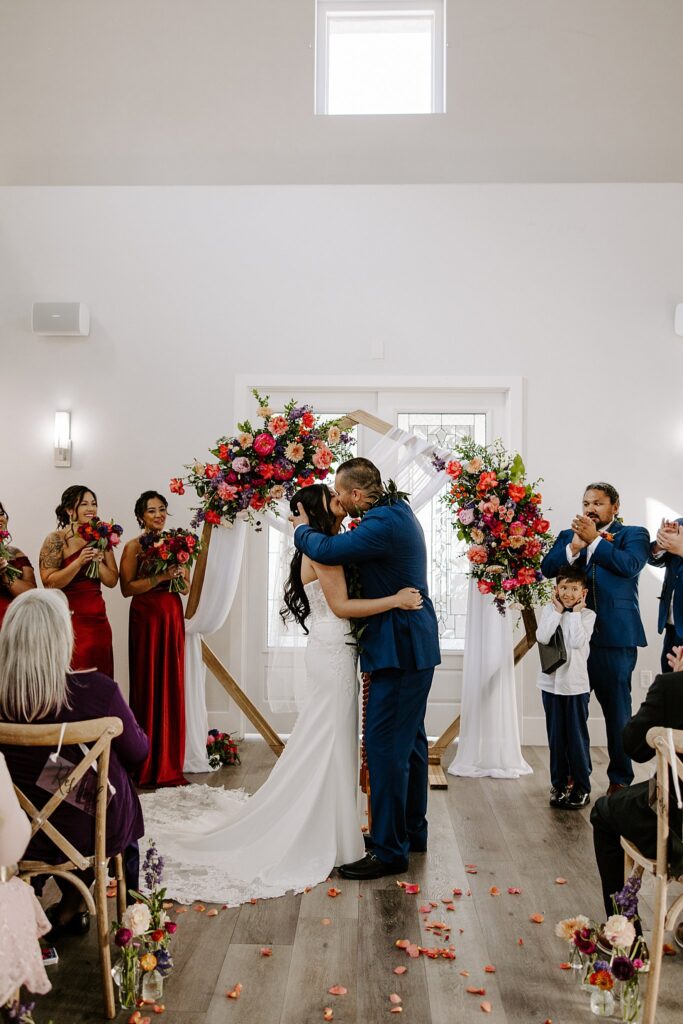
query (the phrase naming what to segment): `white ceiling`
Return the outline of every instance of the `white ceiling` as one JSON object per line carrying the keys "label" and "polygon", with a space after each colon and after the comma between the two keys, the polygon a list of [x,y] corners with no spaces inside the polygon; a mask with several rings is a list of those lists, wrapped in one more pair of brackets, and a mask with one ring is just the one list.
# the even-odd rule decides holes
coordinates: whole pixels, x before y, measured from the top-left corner
{"label": "white ceiling", "polygon": [[42,0],[0,0],[0,184],[241,184],[504,182],[683,182],[683,59],[683,0],[448,0],[447,114],[434,116],[325,118],[313,116],[314,0]]}

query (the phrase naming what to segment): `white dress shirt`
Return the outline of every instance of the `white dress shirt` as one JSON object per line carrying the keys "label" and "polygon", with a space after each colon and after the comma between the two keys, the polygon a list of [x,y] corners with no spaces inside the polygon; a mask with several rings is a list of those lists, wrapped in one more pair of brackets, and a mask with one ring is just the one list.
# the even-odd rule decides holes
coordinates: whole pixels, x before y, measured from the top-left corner
{"label": "white dress shirt", "polygon": [[596,618],[595,612],[587,608],[579,612],[558,612],[550,602],[543,608],[536,633],[537,640],[541,643],[548,643],[561,624],[567,655],[567,662],[559,667],[554,673],[548,675],[540,671],[537,685],[542,690],[558,695],[570,696],[589,692],[590,688],[587,669],[590,641]]}

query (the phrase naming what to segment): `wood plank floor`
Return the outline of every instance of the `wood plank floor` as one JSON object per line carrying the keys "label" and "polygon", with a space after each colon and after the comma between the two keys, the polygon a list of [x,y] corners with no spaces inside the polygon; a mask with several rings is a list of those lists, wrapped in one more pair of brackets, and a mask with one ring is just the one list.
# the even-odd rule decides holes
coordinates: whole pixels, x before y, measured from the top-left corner
{"label": "wood plank floor", "polygon": [[[164,991],[165,1014],[153,1019],[173,1024],[320,1024],[325,1007],[333,1007],[335,1024],[370,1024],[389,1019],[391,992],[401,996],[404,1024],[463,1024],[484,1019],[512,1024],[568,1024],[591,1019],[586,992],[581,992],[572,974],[559,968],[567,949],[553,933],[556,920],[580,912],[599,919],[601,900],[593,853],[589,811],[556,813],[547,806],[548,780],[547,753],[542,747],[524,749],[535,774],[516,781],[449,779],[449,790],[431,792],[429,853],[412,856],[409,874],[400,878],[421,885],[420,895],[408,897],[391,878],[360,884],[332,877],[342,895],[330,899],[325,884],[308,893],[226,910],[212,918],[193,909],[176,916],[179,926],[174,940],[175,970]],[[60,964],[48,969],[54,990],[37,1002],[37,1024],[88,1024],[102,1020],[95,935],[91,934],[59,943]],[[254,791],[266,780],[275,758],[263,742],[251,739],[241,745],[242,766],[192,780]],[[683,954],[665,958],[657,1020],[663,1024],[681,1021]],[[454,944],[456,960],[409,959],[394,943],[403,937],[426,947]],[[448,923],[448,943],[423,928],[426,918],[418,909],[431,899],[438,904],[429,919]],[[593,783],[596,796],[607,788],[605,750],[593,750]],[[647,928],[652,896],[651,883],[646,883],[641,907]],[[225,993],[239,982],[244,987],[239,1001],[227,1000]],[[444,902],[455,887],[464,890],[449,912]],[[349,990],[346,996],[328,995],[328,989],[339,984]],[[484,997],[466,993],[467,985],[487,990]],[[485,999],[493,1005],[490,1016],[482,1015],[480,1004]],[[544,924],[530,923],[530,914],[544,913]],[[272,946],[272,957],[260,956],[261,946]],[[402,976],[392,973],[397,965],[409,968]],[[520,895],[508,895],[508,886],[521,888]],[[555,885],[556,877],[567,878],[567,885]],[[465,866],[475,864],[477,874],[468,873]],[[485,973],[485,965],[494,965],[496,973]],[[639,779],[648,773],[636,765]],[[502,894],[489,894],[494,885]]]}

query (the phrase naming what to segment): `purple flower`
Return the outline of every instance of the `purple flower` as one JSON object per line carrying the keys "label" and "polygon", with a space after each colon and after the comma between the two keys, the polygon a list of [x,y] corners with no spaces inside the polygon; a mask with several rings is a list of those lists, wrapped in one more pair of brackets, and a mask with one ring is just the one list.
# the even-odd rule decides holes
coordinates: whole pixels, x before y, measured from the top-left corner
{"label": "purple flower", "polygon": [[115,934],[114,940],[115,944],[121,948],[128,946],[133,938],[133,934],[131,930],[127,928],[119,928]]}
{"label": "purple flower", "polygon": [[626,882],[621,890],[614,894],[613,899],[615,906],[619,913],[626,917],[631,918],[636,917],[638,913],[638,895],[643,879],[633,874]]}
{"label": "purple flower", "polygon": [[163,877],[164,859],[159,853],[154,842],[151,841],[142,866],[146,884],[148,889],[152,890],[160,885]]}
{"label": "purple flower", "polygon": [[596,960],[593,965],[593,970],[597,972],[601,970],[608,971],[610,970],[610,966],[608,962],[603,960]]}
{"label": "purple flower", "polygon": [[309,407],[304,405],[305,406],[295,407],[289,412],[289,417],[288,417],[291,421],[295,421],[301,418],[305,412],[309,410]]}
{"label": "purple flower", "polygon": [[612,973],[617,980],[624,982],[631,980],[635,974],[635,968],[633,963],[627,956],[617,956],[613,959],[612,966]]}
{"label": "purple flower", "polygon": [[161,948],[155,951],[155,955],[157,960],[157,966],[156,968],[164,978],[169,973],[173,966],[173,959],[169,950],[165,948]]}
{"label": "purple flower", "polygon": [[235,458],[232,462],[232,469],[239,474],[245,474],[249,472],[251,468],[249,460],[243,456]]}

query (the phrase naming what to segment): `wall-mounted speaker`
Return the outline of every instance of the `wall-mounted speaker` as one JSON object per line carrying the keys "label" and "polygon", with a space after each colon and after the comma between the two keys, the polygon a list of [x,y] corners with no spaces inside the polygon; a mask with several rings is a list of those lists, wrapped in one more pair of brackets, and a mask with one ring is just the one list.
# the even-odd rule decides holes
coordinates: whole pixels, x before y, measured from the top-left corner
{"label": "wall-mounted speaker", "polygon": [[34,302],[32,309],[32,329],[34,334],[52,336],[88,336],[90,329],[90,317],[88,307],[78,302]]}

